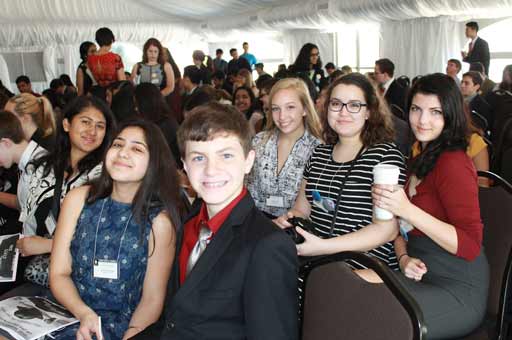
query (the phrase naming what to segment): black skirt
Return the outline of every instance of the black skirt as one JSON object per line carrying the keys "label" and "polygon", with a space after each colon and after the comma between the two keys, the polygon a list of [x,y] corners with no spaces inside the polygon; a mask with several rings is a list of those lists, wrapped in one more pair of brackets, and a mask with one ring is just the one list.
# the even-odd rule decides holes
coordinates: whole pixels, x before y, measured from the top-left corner
{"label": "black skirt", "polygon": [[409,256],[419,259],[424,262],[427,268],[427,273],[423,276],[421,281],[417,282],[404,276],[402,272],[396,272],[397,276],[419,305],[423,313],[425,323],[427,327],[427,339],[442,339],[462,336],[468,334],[479,326],[485,315],[486,311],[489,280],[489,270],[483,247],[475,260],[469,261],[455,256],[449,253],[427,237],[421,237],[411,236],[408,242],[407,248]]}

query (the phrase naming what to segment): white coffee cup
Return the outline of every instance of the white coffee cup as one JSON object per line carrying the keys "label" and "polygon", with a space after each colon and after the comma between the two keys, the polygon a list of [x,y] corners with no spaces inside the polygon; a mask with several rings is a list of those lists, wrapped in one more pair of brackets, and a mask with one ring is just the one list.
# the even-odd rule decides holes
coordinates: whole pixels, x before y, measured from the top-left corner
{"label": "white coffee cup", "polygon": [[[398,184],[400,170],[398,166],[389,164],[381,164],[376,165],[373,169],[373,174],[374,184],[379,184],[394,185]],[[392,219],[394,215],[390,211],[380,208],[375,205],[373,206],[375,217],[379,220],[388,220]]]}

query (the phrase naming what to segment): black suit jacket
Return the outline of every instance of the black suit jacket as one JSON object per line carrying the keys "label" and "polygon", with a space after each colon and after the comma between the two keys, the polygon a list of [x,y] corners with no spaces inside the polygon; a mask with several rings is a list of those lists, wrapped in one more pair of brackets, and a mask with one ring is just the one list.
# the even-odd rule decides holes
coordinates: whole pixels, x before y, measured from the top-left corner
{"label": "black suit jacket", "polygon": [[197,86],[194,91],[190,94],[185,93],[182,98],[182,107],[183,113],[187,111],[189,111],[196,107],[200,105],[205,104],[210,101],[210,97],[207,92],[204,91],[201,86]]}
{"label": "black suit jacket", "polygon": [[[238,339],[281,339],[298,340],[298,300],[297,275],[298,261],[295,246],[290,237],[277,227],[256,208],[252,199],[248,193],[233,210],[231,214],[212,239],[205,251],[181,287],[179,285],[179,256],[176,256],[169,288],[164,315],[160,322],[140,334],[136,339],[223,340]],[[183,233],[178,236],[177,255],[180,251]],[[199,211],[199,204],[191,216],[195,216]]]}
{"label": "black suit jacket", "polygon": [[475,111],[482,115],[482,116],[486,118],[489,125],[488,128],[492,127],[494,122],[492,117],[491,114],[491,107],[483,97],[479,95],[477,95],[469,102],[469,107],[471,111]]}
{"label": "black suit jacket", "polygon": [[240,57],[236,60],[232,59],[230,60],[227,67],[228,74],[232,72],[237,72],[244,68],[250,71],[252,71],[251,67],[249,63],[246,58]]}
{"label": "black suit jacket", "polygon": [[404,113],[406,110],[406,100],[408,88],[399,84],[396,79],[395,79],[390,85],[385,94],[385,98],[387,102],[390,107],[394,104],[400,107]]}
{"label": "black suit jacket", "polygon": [[482,38],[478,37],[475,42],[473,48],[463,60],[464,61],[470,63],[477,62],[481,62],[484,66],[486,75],[489,75],[490,56],[489,48],[488,43],[484,40]]}

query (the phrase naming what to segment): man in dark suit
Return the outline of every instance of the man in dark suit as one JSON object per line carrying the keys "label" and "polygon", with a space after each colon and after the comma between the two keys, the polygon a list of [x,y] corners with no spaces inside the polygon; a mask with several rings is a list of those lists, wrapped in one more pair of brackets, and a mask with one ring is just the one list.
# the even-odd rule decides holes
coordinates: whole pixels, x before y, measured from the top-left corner
{"label": "man in dark suit", "polygon": [[387,102],[393,113],[403,119],[404,117],[400,117],[399,113],[394,110],[393,106],[395,105],[400,108],[402,115],[406,110],[406,100],[408,88],[397,81],[394,77],[394,73],[395,67],[393,62],[386,58],[376,60],[374,71],[376,80],[379,85],[380,90]]}
{"label": "man in dark suit", "polygon": [[203,73],[198,67],[194,65],[186,66],[184,70],[183,78],[180,83],[183,88],[184,92],[182,99],[183,115],[184,116],[191,110],[197,106],[204,104],[210,101],[210,96],[199,86],[203,78]]}
{"label": "man in dark suit", "polygon": [[257,339],[298,340],[298,305],[297,270],[298,264],[296,248],[290,237],[276,226],[259,211],[244,186],[244,176],[250,172],[255,156],[251,143],[249,125],[244,116],[232,107],[216,103],[210,103],[194,110],[181,125],[178,137],[185,168],[192,186],[203,200],[195,208],[178,236],[176,256],[165,308],[165,312],[159,323],[150,327],[138,335],[135,339],[159,339],[200,340],[219,339],[227,340]]}
{"label": "man in dark suit", "polygon": [[[489,124],[493,123],[490,106],[487,102],[479,93],[480,88],[483,82],[482,78],[479,72],[474,71],[470,71],[463,74],[463,77],[461,83],[461,92],[463,96],[465,101],[469,105],[470,112],[475,111],[486,119]],[[476,127],[481,127],[478,123]],[[479,121],[474,120],[475,124]]]}
{"label": "man in dark suit", "polygon": [[487,42],[478,36],[479,27],[477,22],[467,22],[466,27],[465,34],[467,38],[471,39],[469,46],[468,52],[461,52],[464,62],[472,63],[475,62],[481,62],[484,66],[485,72],[488,77],[489,72],[490,58],[489,46]]}
{"label": "man in dark suit", "polygon": [[247,59],[239,57],[238,52],[236,48],[231,48],[230,50],[230,54],[232,58],[229,62],[228,65],[227,69],[228,73],[229,74],[233,72],[237,72],[244,68],[252,72],[252,70],[251,66],[247,60]]}

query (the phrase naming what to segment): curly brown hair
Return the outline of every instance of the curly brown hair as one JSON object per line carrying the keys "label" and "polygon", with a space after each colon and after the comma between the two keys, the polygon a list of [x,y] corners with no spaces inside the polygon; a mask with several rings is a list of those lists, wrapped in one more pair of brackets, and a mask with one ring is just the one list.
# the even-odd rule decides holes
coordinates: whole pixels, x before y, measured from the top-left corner
{"label": "curly brown hair", "polygon": [[[335,80],[329,87],[326,97],[330,99],[325,102],[324,108],[325,112],[328,113],[329,107],[329,102],[334,88],[341,84],[357,86],[363,92],[369,113],[369,117],[366,121],[361,134],[361,140],[364,146],[367,147],[380,143],[391,142],[394,140],[395,134],[390,111],[382,96],[378,95],[376,89],[368,79],[363,75],[359,73],[350,73]],[[336,144],[339,138],[338,134],[334,130],[328,123],[328,114],[326,114],[322,116],[323,136],[325,143],[330,144]]]}

